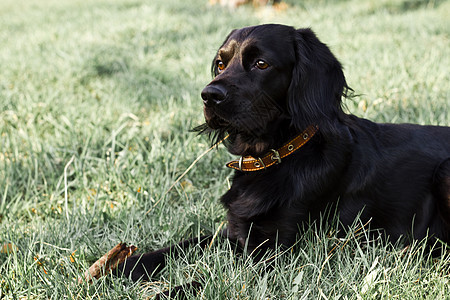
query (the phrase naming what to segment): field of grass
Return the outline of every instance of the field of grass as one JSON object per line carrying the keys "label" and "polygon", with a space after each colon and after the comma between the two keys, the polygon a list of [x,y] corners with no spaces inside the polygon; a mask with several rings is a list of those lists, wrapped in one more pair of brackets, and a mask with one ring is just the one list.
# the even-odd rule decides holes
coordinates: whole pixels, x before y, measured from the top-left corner
{"label": "field of grass", "polygon": [[409,122],[450,126],[450,1],[428,0],[289,0],[289,9],[281,11],[243,7],[233,11],[207,5],[207,0],[22,0],[1,0],[0,8],[0,299],[133,299],[150,297],[160,290],[194,280],[203,281],[204,288],[196,298],[202,299],[450,299],[450,258],[448,254],[438,259],[429,258],[420,242],[407,249],[369,240],[356,223],[344,241],[336,239],[332,224],[325,224],[326,230],[306,230],[293,251],[272,253],[276,257],[270,270],[246,257],[234,261],[229,244],[217,244],[206,250],[193,248],[162,272],[159,281],[143,286],[123,279],[103,278],[91,285],[79,284],[77,279],[91,263],[120,241],[136,244],[141,252],[156,249],[190,236],[215,233],[226,217],[217,199],[227,190],[231,172],[223,166],[231,157],[222,146],[209,153],[167,194],[169,187],[210,144],[207,138],[188,132],[203,121],[200,91],[210,79],[210,63],[217,48],[231,29],[254,24],[281,23],[299,27],[312,27],[322,41],[328,44],[344,66],[349,85],[361,96],[346,102],[347,109],[356,115],[382,122]]}

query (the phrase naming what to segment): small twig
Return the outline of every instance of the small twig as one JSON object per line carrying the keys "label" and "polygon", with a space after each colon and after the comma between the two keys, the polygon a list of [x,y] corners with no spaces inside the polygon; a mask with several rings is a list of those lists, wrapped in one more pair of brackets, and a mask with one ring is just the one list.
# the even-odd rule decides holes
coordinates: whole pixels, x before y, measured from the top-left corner
{"label": "small twig", "polygon": [[[366,227],[372,220],[372,218],[370,218],[364,225],[360,226],[359,227],[355,229],[353,233],[354,237],[357,237],[358,236],[358,232]],[[348,240],[347,238],[341,247],[341,252],[346,245],[347,245],[350,240],[350,238],[348,238]],[[331,250],[330,254],[332,252]]]}
{"label": "small twig", "polygon": [[220,231],[225,222],[226,221],[222,221],[215,233],[208,247],[208,248],[212,248],[211,247]]}
{"label": "small twig", "polygon": [[316,284],[319,285],[319,282],[321,278],[323,270],[325,266],[331,258],[333,255],[334,254],[329,254],[331,255],[328,255],[323,263],[322,263],[320,271],[318,277],[316,281]]}
{"label": "small twig", "polygon": [[267,239],[263,241],[256,247],[255,248],[248,256],[247,260],[246,258],[246,263],[248,262],[250,258],[254,255],[255,252],[265,244],[270,241],[268,240],[270,239]]}
{"label": "small twig", "polygon": [[38,241],[33,244],[41,244],[53,247],[53,248],[63,251],[71,251],[71,249],[67,248],[62,248],[52,244],[41,241]]}
{"label": "small twig", "polygon": [[65,198],[65,205],[66,215],[67,221],[69,221],[68,204],[68,192],[67,175],[67,170],[68,168],[74,160],[75,157],[74,154],[66,165],[64,169],[64,182],[65,188],[64,186]]}
{"label": "small twig", "polygon": [[287,249],[280,252],[275,253],[275,254],[268,258],[263,261],[264,263],[269,262],[274,259],[281,256],[290,251],[292,251],[294,246],[292,246]]}
{"label": "small twig", "polygon": [[152,211],[161,201],[172,189],[194,166],[202,157],[208,153],[213,149],[218,146],[224,141],[228,138],[228,134],[227,136],[212,146],[197,157],[191,164],[177,179],[169,188],[159,199],[145,214],[146,215]]}

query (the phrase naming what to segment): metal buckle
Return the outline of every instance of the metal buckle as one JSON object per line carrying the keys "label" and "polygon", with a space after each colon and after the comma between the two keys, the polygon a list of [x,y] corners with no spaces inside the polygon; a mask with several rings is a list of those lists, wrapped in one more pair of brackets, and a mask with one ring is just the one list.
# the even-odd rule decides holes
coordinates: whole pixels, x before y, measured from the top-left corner
{"label": "metal buckle", "polygon": [[242,171],[243,171],[242,168],[243,156],[241,156],[239,160],[239,170]]}
{"label": "metal buckle", "polygon": [[280,162],[281,164],[281,159],[280,155],[278,151],[274,149],[270,149],[270,152],[271,150],[274,154],[271,157],[272,161],[275,161],[276,160],[278,165]]}

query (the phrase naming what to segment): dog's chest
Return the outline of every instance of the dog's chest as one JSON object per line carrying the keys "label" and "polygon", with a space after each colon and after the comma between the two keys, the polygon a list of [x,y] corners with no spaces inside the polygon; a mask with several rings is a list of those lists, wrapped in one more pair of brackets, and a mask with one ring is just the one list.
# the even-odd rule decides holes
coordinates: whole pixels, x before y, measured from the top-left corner
{"label": "dog's chest", "polygon": [[295,201],[291,200],[296,197],[293,193],[294,189],[290,185],[288,181],[278,182],[269,184],[264,177],[259,177],[258,180],[249,181],[245,180],[234,182],[232,188],[222,197],[221,201],[227,209],[228,229],[230,237],[239,241],[243,247],[246,243],[249,251],[264,242],[266,247],[273,248],[276,243],[289,244],[295,241],[295,237],[298,231],[298,223],[307,218],[303,215],[309,210],[294,205]]}
{"label": "dog's chest", "polygon": [[317,218],[323,212],[337,201],[339,193],[335,187],[337,180],[327,180],[328,185],[324,185],[324,177],[314,176],[313,172],[306,173],[301,171],[306,169],[315,170],[308,165],[311,161],[301,161],[296,164],[284,164],[279,167],[256,174],[249,174],[237,173],[231,188],[222,196],[221,201],[228,211],[227,215],[229,234],[243,245],[248,237],[248,248],[255,247],[264,242],[266,247],[273,247],[277,244],[290,245],[294,243],[299,230],[304,223]]}

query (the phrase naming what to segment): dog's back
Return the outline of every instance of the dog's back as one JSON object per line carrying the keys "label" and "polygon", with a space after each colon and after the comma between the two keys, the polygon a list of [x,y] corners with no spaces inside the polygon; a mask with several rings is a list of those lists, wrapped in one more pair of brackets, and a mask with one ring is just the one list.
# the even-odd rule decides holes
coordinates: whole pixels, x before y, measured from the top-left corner
{"label": "dog's back", "polygon": [[360,120],[353,126],[349,126],[353,140],[352,157],[346,174],[343,178],[345,188],[340,199],[341,217],[344,223],[351,223],[358,209],[362,209],[362,219],[371,220],[373,227],[384,229],[393,241],[403,235],[408,234],[415,238],[422,239],[428,234],[449,242],[450,238],[449,215],[450,179],[450,131],[449,127],[429,126],[422,126],[411,124],[378,124],[364,120]]}

